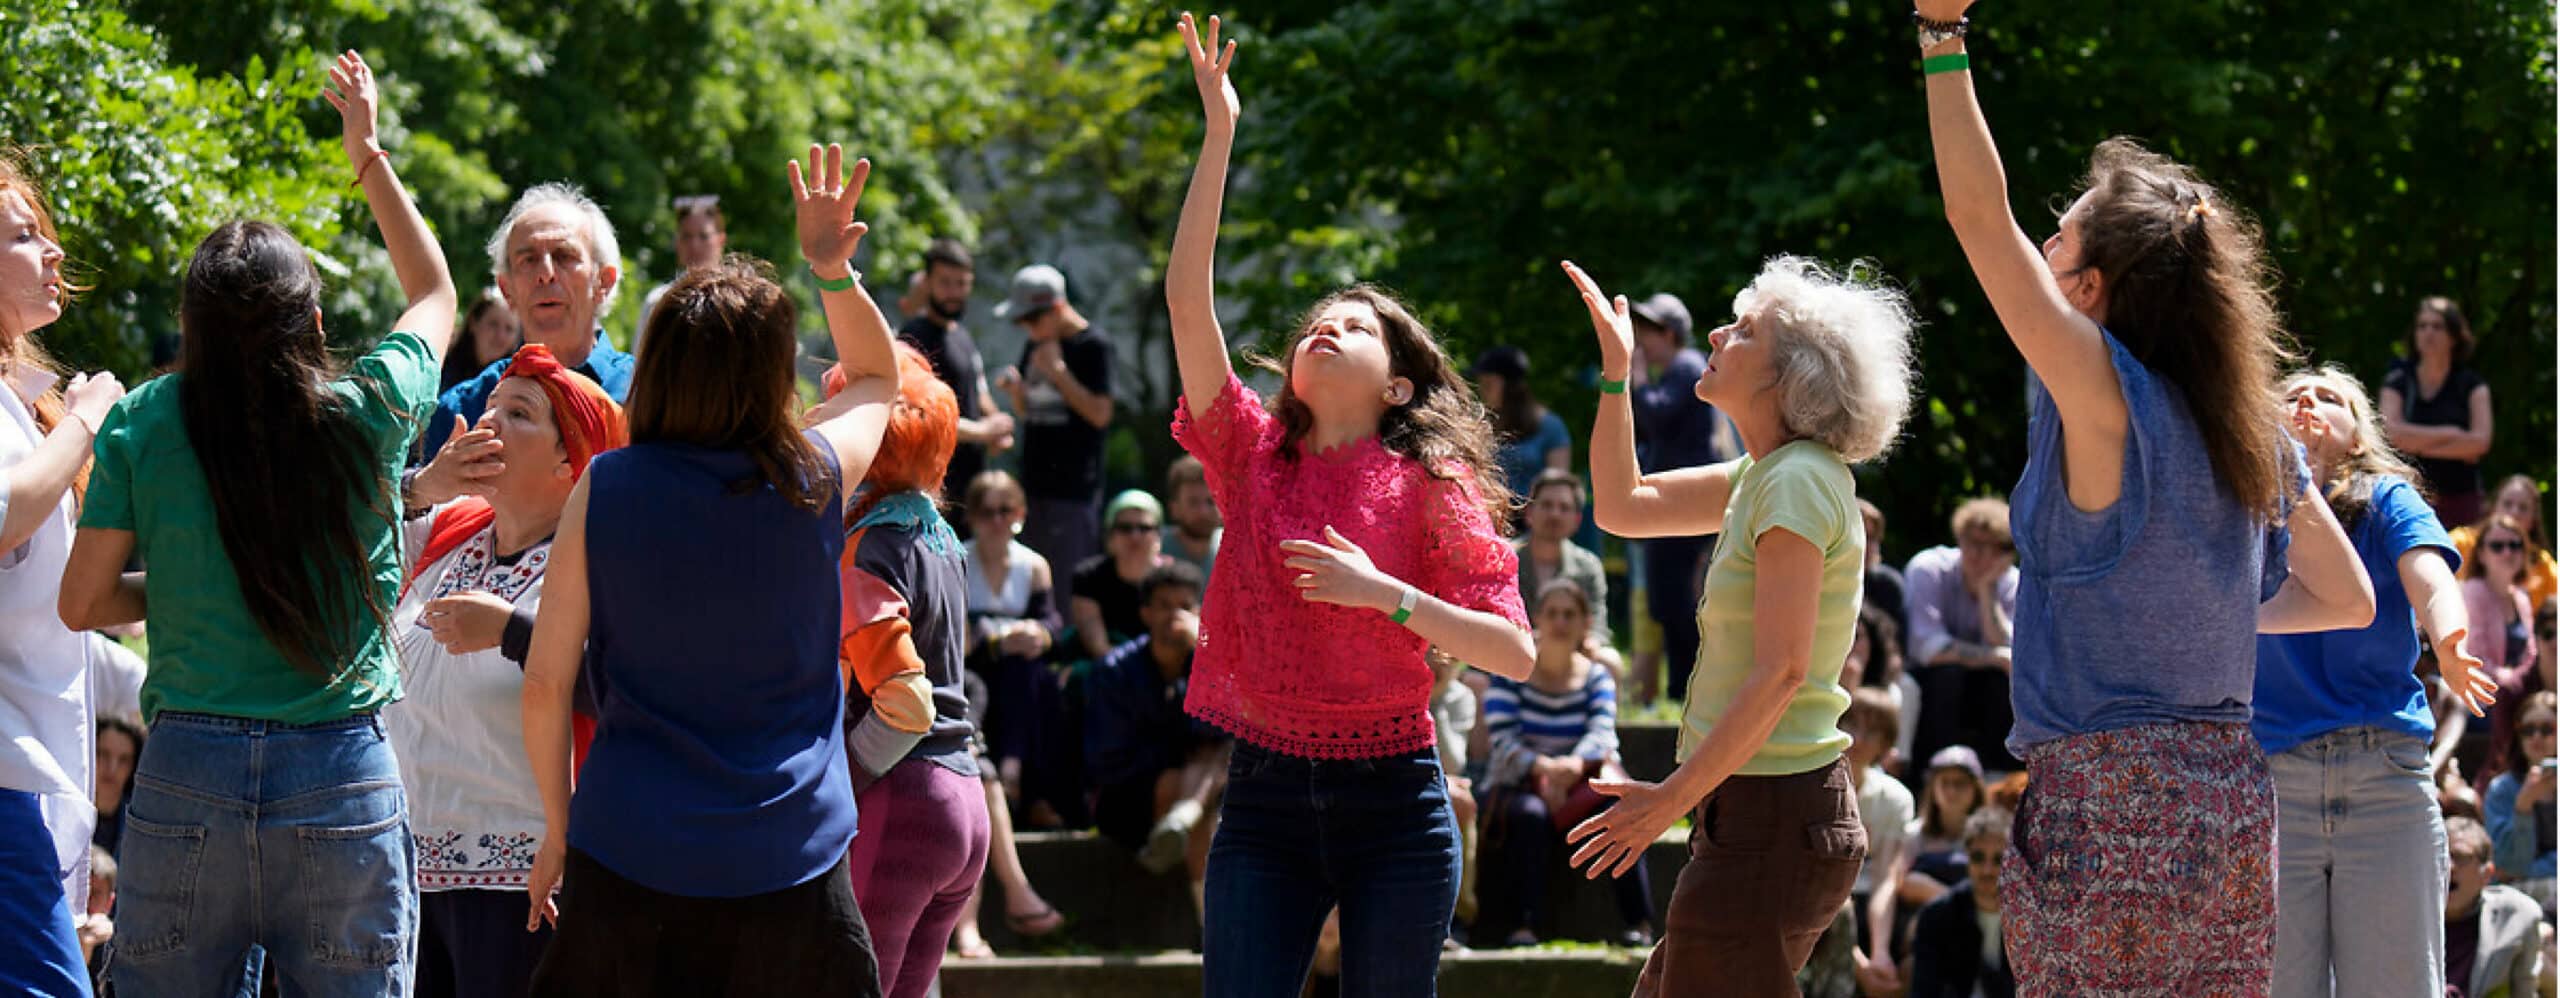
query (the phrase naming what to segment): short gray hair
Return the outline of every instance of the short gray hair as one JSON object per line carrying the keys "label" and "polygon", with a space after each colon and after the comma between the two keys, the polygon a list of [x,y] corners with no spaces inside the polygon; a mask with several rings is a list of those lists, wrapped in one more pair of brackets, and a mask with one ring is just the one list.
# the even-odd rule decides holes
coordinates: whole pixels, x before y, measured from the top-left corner
{"label": "short gray hair", "polygon": [[1834,273],[1815,261],[1791,255],[1769,259],[1757,278],[1733,300],[1737,316],[1761,307],[1776,333],[1771,339],[1782,417],[1789,431],[1832,447],[1848,463],[1864,462],[1886,453],[1898,435],[1912,400],[1914,315],[1903,293],[1881,282],[1871,263],[1855,263],[1844,273]]}
{"label": "short gray hair", "polygon": [[[584,219],[587,250],[595,266],[619,268],[621,263],[618,241],[614,228],[602,208],[579,187],[567,182],[554,181],[539,184],[525,191],[515,202],[495,229],[487,245],[493,279],[503,276],[506,270],[507,244],[513,230],[523,217],[536,209],[558,205],[568,206]],[[616,281],[597,310],[598,319],[609,313],[620,290],[621,281]]]}

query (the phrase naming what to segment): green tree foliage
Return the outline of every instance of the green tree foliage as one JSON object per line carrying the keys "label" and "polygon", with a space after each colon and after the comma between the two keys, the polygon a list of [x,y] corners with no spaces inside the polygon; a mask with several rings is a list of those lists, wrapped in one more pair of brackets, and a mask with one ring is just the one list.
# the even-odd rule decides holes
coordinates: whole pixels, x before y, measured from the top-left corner
{"label": "green tree foliage", "polygon": [[[1554,261],[1573,257],[1619,292],[1677,291],[1710,327],[1765,257],[1782,252],[1875,260],[1922,305],[1923,401],[1898,452],[1861,485],[1892,516],[1897,551],[1940,540],[1942,513],[1963,495],[2006,491],[2024,460],[2023,366],[1999,329],[1941,216],[1907,4],[1581,4],[1550,0],[1406,0],[1396,3],[1280,2],[1245,13],[1237,79],[1245,103],[1228,242],[1279,258],[1262,276],[1236,283],[1266,330],[1318,293],[1355,275],[1401,288],[1462,352],[1501,341],[1531,348],[1539,392],[1581,428],[1591,407],[1589,328]],[[1975,72],[2023,224],[2041,238],[2100,138],[2128,133],[2197,168],[2268,225],[2291,327],[2313,359],[2339,362],[2377,383],[2423,294],[2461,299],[2484,335],[2477,363],[2493,384],[2500,429],[2487,468],[2550,477],[2553,442],[2554,36],[2548,4],[2516,0],[2412,8],[2392,3],[2158,5],[2020,0],[1976,7]],[[1166,68],[1172,104],[1193,103],[1175,67]]]}
{"label": "green tree foliage", "polygon": [[[179,275],[197,240],[223,221],[247,216],[276,221],[309,245],[326,248],[338,237],[347,205],[343,159],[330,144],[304,141],[297,106],[317,94],[317,63],[304,51],[270,48],[266,58],[245,60],[236,74],[202,74],[169,62],[160,36],[113,10],[62,0],[34,0],[0,9],[0,75],[13,83],[10,97],[0,103],[0,141],[20,147],[47,194],[66,244],[68,275],[95,288],[42,336],[63,363],[86,369],[110,368],[132,376],[146,369],[152,337],[175,333]],[[322,267],[343,274],[349,263],[323,252]]]}

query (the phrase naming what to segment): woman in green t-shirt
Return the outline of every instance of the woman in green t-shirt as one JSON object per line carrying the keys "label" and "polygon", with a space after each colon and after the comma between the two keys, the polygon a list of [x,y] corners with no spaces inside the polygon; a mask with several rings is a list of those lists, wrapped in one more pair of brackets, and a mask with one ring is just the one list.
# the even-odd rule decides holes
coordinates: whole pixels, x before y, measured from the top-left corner
{"label": "woman in green t-shirt", "polygon": [[1794,976],[1850,894],[1867,847],[1838,721],[1850,702],[1838,679],[1857,626],[1866,544],[1849,466],[1887,450],[1910,406],[1912,314],[1902,296],[1856,268],[1841,276],[1800,258],[1777,257],[1735,301],[1736,319],[1708,336],[1711,353],[1695,393],[1731,418],[1748,454],[1731,462],[1640,476],[1625,386],[1634,345],[1629,308],[1567,262],[1600,337],[1604,382],[1591,448],[1594,515],[1602,528],[1626,538],[1719,534],[1699,609],[1701,650],[1688,687],[1677,769],[1662,783],[1593,781],[1619,802],[1573,829],[1574,863],[1592,875],[1625,873],[1681,815],[1695,811],[1689,861],[1680,872],[1660,941],[1645,965],[1638,994],[1794,994]]}
{"label": "woman in green t-shirt", "polygon": [[[206,237],[188,264],[181,302],[182,368],[129,393],[100,428],[93,478],[63,584],[63,620],[78,629],[147,619],[154,640],[141,704],[152,725],[126,808],[112,981],[125,994],[203,994],[234,987],[253,944],[281,978],[313,996],[407,993],[417,917],[406,798],[377,710],[401,695],[385,620],[399,582],[395,475],[437,388],[438,360],[453,332],[456,294],[441,251],[375,140],[375,85],[362,59],[348,51],[330,71],[350,169],[375,215],[408,304],[396,330],[348,366],[331,358],[322,327],[320,279],[307,251],[283,228],[259,221],[230,222]],[[136,551],[152,566],[147,575],[120,572]]]}

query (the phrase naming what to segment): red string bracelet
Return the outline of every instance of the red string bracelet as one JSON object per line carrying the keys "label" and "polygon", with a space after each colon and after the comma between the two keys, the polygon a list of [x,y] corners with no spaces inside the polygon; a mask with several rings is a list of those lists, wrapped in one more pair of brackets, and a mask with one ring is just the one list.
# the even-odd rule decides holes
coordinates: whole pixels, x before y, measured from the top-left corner
{"label": "red string bracelet", "polygon": [[370,154],[365,162],[358,172],[354,181],[350,183],[351,188],[361,187],[365,177],[373,167],[377,163],[387,159],[388,155],[387,151],[378,149]]}

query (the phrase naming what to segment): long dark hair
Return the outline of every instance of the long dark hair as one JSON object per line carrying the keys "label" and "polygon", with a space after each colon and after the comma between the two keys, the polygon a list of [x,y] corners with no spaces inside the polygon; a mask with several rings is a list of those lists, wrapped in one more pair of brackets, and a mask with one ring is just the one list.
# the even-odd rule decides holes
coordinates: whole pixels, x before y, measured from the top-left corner
{"label": "long dark hair", "polygon": [[[396,524],[384,462],[360,425],[356,400],[330,386],[346,374],[329,354],[316,311],[322,285],[306,250],[290,233],[268,222],[235,221],[218,228],[199,245],[187,268],[180,310],[182,358],[179,398],[186,433],[203,472],[219,532],[249,614],[278,653],[297,669],[324,680],[335,677],[371,634],[387,627],[388,609],[368,563],[382,533]],[[383,386],[360,378],[356,389],[379,395]]]}
{"label": "long dark hair", "polygon": [[795,370],[797,307],[762,261],[731,253],[714,266],[688,271],[674,282],[648,317],[644,338],[650,347],[640,355],[626,407],[631,443],[669,442],[746,453],[758,472],[731,486],[741,494],[769,483],[792,505],[811,512],[821,511],[840,485],[817,450],[802,434]]}
{"label": "long dark hair", "polygon": [[2103,275],[2108,329],[2132,355],[2184,394],[2220,485],[2243,504],[2269,520],[2281,517],[2290,445],[2274,422],[2279,411],[2276,372],[2294,356],[2282,329],[2258,226],[2188,168],[2120,136],[2101,143],[2093,153],[2087,187],[2091,196],[2080,234],[2081,263]]}
{"label": "long dark hair", "polygon": [[1513,501],[1495,459],[1494,432],[1483,407],[1426,326],[1392,292],[1364,283],[1337,291],[1314,303],[1275,357],[1255,354],[1252,363],[1281,375],[1281,386],[1266,405],[1281,421],[1285,433],[1279,453],[1283,460],[1297,460],[1299,444],[1313,427],[1313,413],[1293,395],[1289,377],[1298,343],[1311,333],[1316,320],[1328,308],[1344,301],[1360,301],[1378,314],[1389,351],[1392,376],[1410,379],[1416,392],[1408,403],[1390,408],[1380,422],[1379,442],[1391,451],[1417,461],[1436,479],[1468,483],[1499,531],[1510,531]]}

